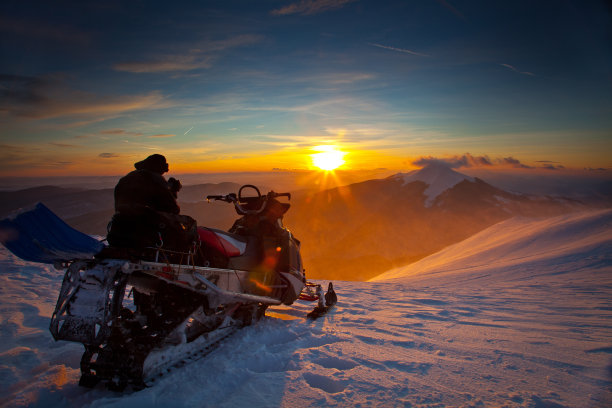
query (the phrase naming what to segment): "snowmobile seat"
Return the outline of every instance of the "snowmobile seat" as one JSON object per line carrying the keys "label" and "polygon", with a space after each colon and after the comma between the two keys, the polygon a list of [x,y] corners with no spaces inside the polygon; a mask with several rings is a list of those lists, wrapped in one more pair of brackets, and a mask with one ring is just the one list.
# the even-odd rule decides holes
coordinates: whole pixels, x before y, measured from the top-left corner
{"label": "snowmobile seat", "polygon": [[95,259],[122,259],[136,262],[140,260],[149,261],[154,261],[157,256],[157,249],[152,247],[146,248],[135,248],[111,246],[105,246],[100,252],[95,255]]}
{"label": "snowmobile seat", "polygon": [[248,238],[244,236],[233,234],[220,230],[212,228],[198,227],[198,233],[200,240],[200,242],[218,251],[222,254],[229,258],[232,257],[237,257],[245,254],[248,240]]}
{"label": "snowmobile seat", "polygon": [[187,252],[194,242],[198,239],[196,231],[196,220],[188,216],[158,211],[147,206],[135,205],[133,206],[125,206],[114,214],[109,227],[107,238],[108,244],[115,247],[139,249],[162,246],[166,249],[177,251]]}

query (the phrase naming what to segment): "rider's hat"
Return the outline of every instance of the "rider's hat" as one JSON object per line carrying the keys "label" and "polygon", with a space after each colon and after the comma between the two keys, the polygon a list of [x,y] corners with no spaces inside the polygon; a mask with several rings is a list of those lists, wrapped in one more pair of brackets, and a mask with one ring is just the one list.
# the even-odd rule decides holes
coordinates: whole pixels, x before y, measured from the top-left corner
{"label": "rider's hat", "polygon": [[157,154],[153,154],[145,159],[134,164],[134,167],[138,170],[146,170],[162,174],[168,171],[169,169],[166,159],[163,155]]}

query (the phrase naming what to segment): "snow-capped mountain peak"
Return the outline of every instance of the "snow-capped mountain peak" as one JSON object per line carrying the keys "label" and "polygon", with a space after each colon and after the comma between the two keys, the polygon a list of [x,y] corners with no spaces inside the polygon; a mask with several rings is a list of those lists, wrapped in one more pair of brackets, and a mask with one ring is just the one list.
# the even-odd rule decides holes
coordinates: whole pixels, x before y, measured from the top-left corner
{"label": "snow-capped mountain peak", "polygon": [[427,197],[425,205],[429,208],[437,196],[461,182],[467,180],[474,183],[474,178],[455,171],[447,166],[436,164],[430,164],[421,169],[406,173],[399,173],[392,177],[402,180],[404,185],[417,181],[421,181],[427,184],[428,188],[424,192]]}

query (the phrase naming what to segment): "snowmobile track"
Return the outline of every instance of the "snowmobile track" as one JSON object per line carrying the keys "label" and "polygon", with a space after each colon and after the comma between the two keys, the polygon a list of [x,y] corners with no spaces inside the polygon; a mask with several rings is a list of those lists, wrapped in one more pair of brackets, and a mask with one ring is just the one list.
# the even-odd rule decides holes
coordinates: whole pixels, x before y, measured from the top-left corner
{"label": "snowmobile track", "polygon": [[[197,340],[184,346],[181,351],[182,357],[175,360],[176,356],[169,359],[175,361],[164,365],[163,363],[156,367],[156,371],[143,379],[144,386],[149,387],[154,386],[156,382],[176,369],[184,367],[205,357],[217,349],[225,339],[236,333],[241,328],[238,326],[229,326],[217,330],[225,330],[226,332],[211,340],[206,342],[198,342]],[[164,352],[169,350],[160,350],[158,355],[153,355],[153,358],[165,359]],[[172,355],[177,349],[171,348]],[[150,355],[147,360],[152,357]]]}

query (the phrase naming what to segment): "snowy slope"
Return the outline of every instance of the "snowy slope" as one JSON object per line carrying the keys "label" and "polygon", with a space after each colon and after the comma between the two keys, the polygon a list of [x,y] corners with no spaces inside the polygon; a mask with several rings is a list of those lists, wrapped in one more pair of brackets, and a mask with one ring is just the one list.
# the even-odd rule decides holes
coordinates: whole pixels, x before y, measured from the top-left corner
{"label": "snowy slope", "polygon": [[[582,264],[588,259],[590,253],[598,250],[603,251],[612,249],[612,212],[605,210],[583,213],[573,213],[557,217],[536,219],[516,217],[499,223],[465,240],[413,264],[389,271],[372,279],[372,281],[381,281],[393,279],[412,279],[420,280],[443,279],[445,284],[489,275],[494,281],[532,278],[534,272],[538,275],[565,273],[570,274],[575,271],[568,267],[561,272],[551,267],[551,263]],[[539,271],[533,271],[531,265],[546,265]]]}
{"label": "snowy slope", "polygon": [[400,173],[390,177],[402,179],[404,185],[417,181],[421,181],[428,185],[424,193],[427,197],[426,204],[428,208],[440,194],[465,180],[473,182],[474,178],[464,175],[453,170],[446,166],[442,165],[431,164],[421,169],[413,171],[409,173]]}
{"label": "snowy slope", "polygon": [[21,262],[0,247],[0,393],[4,406],[175,407],[371,407],[608,407],[612,402],[610,379],[612,372],[612,210],[540,220],[511,219],[411,266],[391,271],[377,282],[336,282],[339,302],[334,311],[314,323],[303,318],[312,305],[298,302],[294,307],[275,307],[263,321],[239,332],[206,358],[170,373],[152,387],[139,392],[114,393],[101,388],[90,390],[77,387],[81,345],[54,342],[48,331],[49,318],[61,281],[62,272],[42,265]]}

